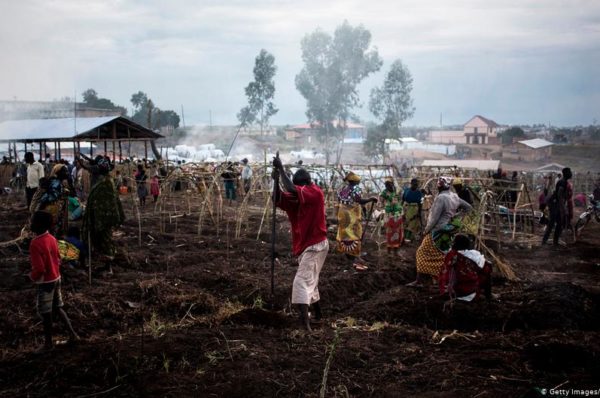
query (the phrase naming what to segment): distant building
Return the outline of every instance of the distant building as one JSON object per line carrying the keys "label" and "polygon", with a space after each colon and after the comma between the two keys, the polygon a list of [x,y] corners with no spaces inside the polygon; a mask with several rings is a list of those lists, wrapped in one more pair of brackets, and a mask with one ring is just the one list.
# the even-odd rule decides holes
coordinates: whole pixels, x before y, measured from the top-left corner
{"label": "distant building", "polygon": [[32,101],[6,100],[0,102],[0,121],[13,120],[38,119],[43,119],[66,118],[75,116],[79,118],[90,117],[123,116],[119,110],[111,109],[102,109],[89,107],[84,103],[75,103],[67,101]]}
{"label": "distant building", "polygon": [[[315,145],[318,143],[318,139],[317,135],[319,130],[318,125],[310,124],[301,124],[293,126],[286,129],[285,134],[286,140],[293,141],[298,145]],[[346,124],[346,129],[344,132],[344,142],[349,143],[362,143],[366,138],[367,133],[364,125],[348,122]],[[336,128],[338,124],[336,120],[333,124]]]}
{"label": "distant building", "polygon": [[242,130],[242,135],[249,136],[275,136],[277,132],[276,128],[271,126],[265,127],[261,133],[260,126],[254,126],[251,128],[246,128]]}
{"label": "distant building", "polygon": [[434,143],[445,144],[466,144],[466,139],[463,130],[433,130],[428,132],[427,141]]}
{"label": "distant building", "polygon": [[520,141],[503,147],[502,154],[502,159],[514,159],[520,161],[531,162],[546,161],[550,159],[551,157],[553,143],[544,139],[536,138],[534,139]]}
{"label": "distant building", "polygon": [[450,159],[448,160],[424,160],[421,166],[424,167],[445,169],[450,168],[469,169],[485,171],[496,171],[500,166],[500,160],[458,160]]}
{"label": "distant building", "polygon": [[482,144],[499,144],[498,134],[501,128],[496,122],[479,115],[476,115],[463,125],[463,130],[432,130],[428,132],[427,139],[429,142],[443,144],[471,144],[475,145]]}
{"label": "distant building", "polygon": [[479,115],[476,115],[466,123],[463,128],[466,144],[498,144],[499,142],[497,133],[500,126],[499,124],[492,120]]}

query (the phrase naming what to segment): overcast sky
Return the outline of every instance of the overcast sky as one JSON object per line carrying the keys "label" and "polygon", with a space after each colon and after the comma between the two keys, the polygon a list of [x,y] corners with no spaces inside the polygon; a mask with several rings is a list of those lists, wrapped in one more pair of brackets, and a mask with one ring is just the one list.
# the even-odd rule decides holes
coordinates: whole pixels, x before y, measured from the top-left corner
{"label": "overcast sky", "polygon": [[210,109],[214,124],[236,124],[236,114],[246,101],[243,89],[251,79],[255,57],[263,47],[274,55],[277,67],[275,103],[281,111],[272,119],[273,124],[301,123],[306,121],[304,100],[295,88],[294,77],[301,70],[300,43],[302,37],[318,28],[331,32],[346,19],[352,25],[363,24],[372,34],[372,45],[377,47],[384,62],[382,70],[361,83],[361,97],[365,105],[357,112],[363,120],[373,119],[366,106],[371,88],[379,84],[392,61],[400,57],[414,76],[415,116],[405,125],[438,125],[442,112],[444,124],[461,124],[477,113],[503,124],[530,123],[550,123],[554,125],[592,124],[595,118],[600,122],[600,0],[459,0],[337,0],[239,0],[235,1],[171,0],[0,0],[0,99],[47,100],[69,96],[93,87],[101,95],[129,108],[131,94],[140,90],[148,93],[158,107],[179,111],[184,105],[186,124],[208,123]]}

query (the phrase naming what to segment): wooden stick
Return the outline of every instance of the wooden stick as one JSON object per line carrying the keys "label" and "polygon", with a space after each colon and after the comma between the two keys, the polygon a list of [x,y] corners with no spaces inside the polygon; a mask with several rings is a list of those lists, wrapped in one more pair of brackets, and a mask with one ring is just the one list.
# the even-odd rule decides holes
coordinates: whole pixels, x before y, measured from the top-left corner
{"label": "wooden stick", "polygon": [[[277,206],[276,199],[275,195],[277,195],[279,187],[279,175],[275,174],[274,178],[272,208],[272,213],[273,217],[272,220],[271,243],[271,295],[274,296],[275,283],[274,282],[275,263],[276,259],[275,257],[276,233],[276,216]],[[279,150],[276,153],[276,158],[279,159]]]}
{"label": "wooden stick", "polygon": [[88,282],[90,286],[92,282],[92,255],[91,236],[91,232],[88,225]]}

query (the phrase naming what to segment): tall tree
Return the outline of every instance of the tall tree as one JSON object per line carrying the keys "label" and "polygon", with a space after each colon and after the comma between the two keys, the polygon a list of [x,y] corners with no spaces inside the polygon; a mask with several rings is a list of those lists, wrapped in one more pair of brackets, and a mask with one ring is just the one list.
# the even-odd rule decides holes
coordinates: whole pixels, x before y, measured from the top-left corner
{"label": "tall tree", "polygon": [[175,128],[179,128],[180,119],[179,115],[173,110],[163,110],[156,106],[146,93],[139,91],[132,95],[130,100],[134,107],[134,113],[131,119],[134,121],[151,129],[159,129],[166,126],[172,126]]}
{"label": "tall tree", "polygon": [[371,92],[369,106],[370,110],[380,122],[379,128],[370,131],[365,146],[366,152],[381,151],[376,153],[385,157],[385,139],[396,139],[400,138],[400,128],[403,122],[413,116],[415,109],[411,95],[413,87],[413,79],[408,68],[399,59],[393,62],[387,74],[382,86],[374,88]]}
{"label": "tall tree", "polygon": [[[306,114],[310,123],[318,129],[321,142],[325,144],[326,152],[326,163],[329,164],[329,149],[334,138],[338,142],[343,140],[343,135],[346,129],[348,119],[352,116],[353,109],[359,106],[358,84],[370,74],[379,70],[382,64],[376,48],[370,48],[371,38],[371,33],[361,25],[354,27],[345,21],[335,29],[333,37],[327,33],[319,30],[305,36],[301,41],[302,57],[305,66],[296,77],[295,81],[297,89],[306,100],[307,108]],[[342,145],[338,146],[336,163],[341,155]]]}
{"label": "tall tree", "polygon": [[131,99],[132,100],[130,100],[136,110],[143,106],[148,102],[148,98],[147,94],[141,91],[136,92],[138,93],[132,94]]}
{"label": "tall tree", "polygon": [[278,110],[274,105],[273,101],[275,90],[275,85],[273,79],[277,69],[274,63],[276,58],[263,48],[255,59],[255,65],[253,70],[254,76],[254,81],[250,82],[245,88],[245,92],[248,99],[248,106],[241,109],[237,116],[240,121],[244,126],[248,126],[256,122],[260,127],[261,135],[263,135],[264,129],[268,124],[270,117],[276,114]]}

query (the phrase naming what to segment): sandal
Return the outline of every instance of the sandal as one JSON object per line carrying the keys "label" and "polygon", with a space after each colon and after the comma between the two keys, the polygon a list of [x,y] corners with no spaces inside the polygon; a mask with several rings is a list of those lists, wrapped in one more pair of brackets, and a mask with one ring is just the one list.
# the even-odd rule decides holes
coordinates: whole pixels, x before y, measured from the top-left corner
{"label": "sandal", "polygon": [[364,271],[368,269],[368,266],[365,265],[360,263],[355,263],[354,266],[355,270],[360,271]]}

